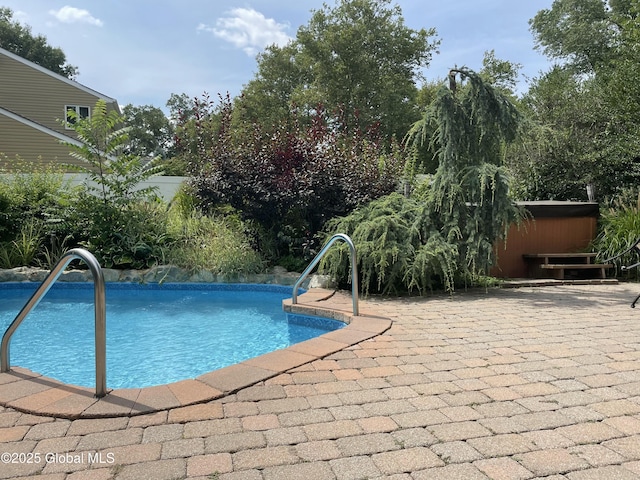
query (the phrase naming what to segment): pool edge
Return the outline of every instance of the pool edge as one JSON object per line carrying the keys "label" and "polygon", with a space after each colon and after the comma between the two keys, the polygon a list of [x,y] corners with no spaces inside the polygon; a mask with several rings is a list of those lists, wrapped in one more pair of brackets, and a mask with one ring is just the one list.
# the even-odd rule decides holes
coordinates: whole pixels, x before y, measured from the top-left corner
{"label": "pool edge", "polygon": [[351,312],[351,297],[328,290],[319,288],[311,289],[298,297],[298,303],[292,306],[290,298],[282,302],[286,312],[321,316],[343,321],[348,324],[343,328],[293,345],[289,347],[246,360],[240,363],[204,374],[195,378],[159,386],[131,389],[114,389],[101,399],[95,398],[93,389],[68,385],[19,367],[13,367],[9,373],[0,373],[0,406],[35,415],[72,419],[91,418],[128,417],[200,404],[230,395],[240,390],[275,377],[292,369],[320,359],[383,333],[391,327],[392,320],[365,309],[356,317]]}

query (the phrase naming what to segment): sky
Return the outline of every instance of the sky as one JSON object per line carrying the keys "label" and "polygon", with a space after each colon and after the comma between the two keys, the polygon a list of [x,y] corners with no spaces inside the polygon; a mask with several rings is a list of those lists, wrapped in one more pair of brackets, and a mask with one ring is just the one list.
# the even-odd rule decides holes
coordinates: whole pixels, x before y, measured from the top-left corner
{"label": "sky", "polygon": [[[296,36],[298,28],[308,24],[314,10],[321,10],[324,2],[332,7],[335,0],[97,0],[0,0],[0,7],[9,7],[14,13],[13,19],[31,27],[32,34],[45,36],[50,46],[62,48],[69,63],[79,69],[78,82],[118,101],[120,105],[149,105],[166,110],[166,102],[173,93],[199,97],[206,92],[212,96],[229,93],[233,98],[254,77],[257,69],[256,54],[271,44],[283,45]],[[534,49],[534,38],[527,23],[539,10],[551,8],[552,0],[395,0],[391,3],[400,5],[406,26],[413,29],[435,28],[440,45],[430,65],[422,73],[427,80],[443,79],[451,67],[481,68],[484,52],[494,50],[497,58],[523,65],[518,91],[523,92],[528,88],[528,79],[535,78],[550,67],[550,61]]]}

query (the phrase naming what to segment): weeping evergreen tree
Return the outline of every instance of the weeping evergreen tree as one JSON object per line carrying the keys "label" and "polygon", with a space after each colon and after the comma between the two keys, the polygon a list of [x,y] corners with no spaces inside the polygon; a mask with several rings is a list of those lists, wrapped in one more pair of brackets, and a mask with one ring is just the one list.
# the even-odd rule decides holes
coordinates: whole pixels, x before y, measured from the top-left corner
{"label": "weeping evergreen tree", "polygon": [[[513,142],[517,135],[520,118],[518,111],[508,98],[483,81],[479,75],[467,69],[451,70],[449,77],[449,88],[441,88],[436,98],[421,120],[412,127],[407,138],[409,142],[425,144],[423,131],[429,131],[435,125],[435,134],[431,140],[435,144],[438,154],[438,166],[431,185],[426,191],[425,215],[430,219],[430,225],[457,254],[455,265],[457,275],[468,276],[487,274],[494,262],[494,250],[496,241],[504,237],[510,224],[519,218],[519,210],[509,196],[509,182],[503,159],[506,144]],[[415,277],[421,270],[417,270],[411,274],[416,287],[421,286]],[[428,242],[420,246],[416,255],[420,257]],[[464,84],[458,87],[458,76]]]}
{"label": "weeping evergreen tree", "polygon": [[[451,292],[457,282],[467,282],[488,273],[494,262],[495,243],[503,238],[510,224],[521,219],[521,212],[509,196],[509,181],[503,162],[505,146],[516,139],[520,117],[515,107],[505,96],[483,81],[479,75],[468,69],[456,69],[450,71],[448,86],[442,86],[421,120],[414,124],[405,139],[406,144],[416,149],[430,148],[437,152],[438,167],[435,173],[409,198],[395,194],[381,199],[349,216],[330,223],[331,232],[340,231],[351,235],[358,250],[363,289],[367,292],[373,290],[386,293],[401,289],[421,291],[435,287],[443,287]],[[345,251],[337,251],[324,262],[328,271],[344,279],[347,271]]]}

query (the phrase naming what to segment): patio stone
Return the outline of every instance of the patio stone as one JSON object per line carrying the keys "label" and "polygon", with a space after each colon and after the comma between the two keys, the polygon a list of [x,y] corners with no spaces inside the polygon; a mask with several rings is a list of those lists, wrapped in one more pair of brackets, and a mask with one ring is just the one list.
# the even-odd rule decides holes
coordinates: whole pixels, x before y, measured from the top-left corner
{"label": "patio stone", "polygon": [[551,450],[541,450],[518,455],[514,457],[524,467],[537,475],[542,476],[556,474],[564,474],[576,470],[581,470],[590,466],[587,461],[562,449],[553,449]]}
{"label": "patio stone", "polygon": [[490,478],[494,480],[525,480],[530,479],[534,476],[530,471],[526,469],[517,462],[510,458],[502,457],[476,461],[473,465]]}
{"label": "patio stone", "polygon": [[414,472],[430,468],[445,465],[437,455],[426,448],[422,447],[415,447],[394,451],[374,454],[372,458],[373,462],[383,474],[387,475],[406,472]]}
{"label": "patio stone", "polygon": [[450,442],[438,443],[432,446],[431,450],[439,456],[445,464],[456,463],[460,463],[473,462],[471,461],[482,459],[483,457],[480,453],[467,442],[461,441]]}
{"label": "patio stone", "polygon": [[[628,307],[628,298],[636,293],[632,284],[562,286],[458,292],[453,296],[435,294],[422,298],[385,299],[373,297],[363,300],[363,310],[394,321],[379,335],[370,336],[368,317],[359,317],[356,333],[295,347],[292,355],[275,355],[174,384],[150,389],[118,390],[97,401],[90,390],[65,387],[23,368],[0,376],[0,453],[27,454],[114,455],[114,465],[62,462],[0,465],[0,479],[86,480],[131,479],[257,480],[383,478],[387,480],[451,479],[576,480],[640,478],[640,326],[636,312]],[[350,309],[350,296],[338,292],[319,308],[325,312],[334,296],[340,309]],[[62,418],[44,416],[57,408]],[[363,343],[344,344],[345,338]]]}

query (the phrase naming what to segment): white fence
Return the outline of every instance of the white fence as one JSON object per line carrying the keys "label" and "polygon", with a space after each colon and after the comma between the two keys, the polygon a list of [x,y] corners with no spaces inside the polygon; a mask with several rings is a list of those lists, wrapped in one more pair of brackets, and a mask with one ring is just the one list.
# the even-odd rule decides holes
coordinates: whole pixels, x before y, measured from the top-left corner
{"label": "white fence", "polygon": [[[171,201],[180,187],[182,183],[188,179],[188,177],[178,176],[159,176],[151,178],[147,181],[139,183],[139,189],[145,188],[151,186],[158,187],[158,195],[166,202]],[[78,173],[68,173],[63,175],[63,180],[73,186],[84,184],[97,187],[98,185],[90,180],[90,176],[88,174]],[[13,174],[0,174],[1,177],[6,177],[11,178]]]}
{"label": "white fence", "polygon": [[[158,194],[166,203],[172,200],[180,186],[188,177],[176,176],[157,176],[159,177],[154,177],[145,182],[141,182],[139,186],[140,189],[152,186],[158,187]],[[96,186],[97,185],[89,180],[89,174],[71,173],[73,174],[64,174],[65,180],[69,182],[72,186],[76,185],[85,184]]]}

